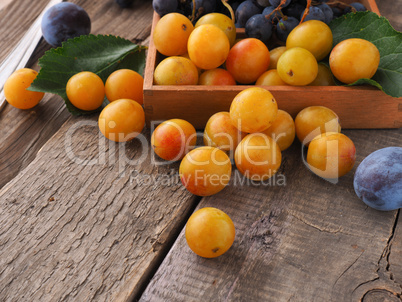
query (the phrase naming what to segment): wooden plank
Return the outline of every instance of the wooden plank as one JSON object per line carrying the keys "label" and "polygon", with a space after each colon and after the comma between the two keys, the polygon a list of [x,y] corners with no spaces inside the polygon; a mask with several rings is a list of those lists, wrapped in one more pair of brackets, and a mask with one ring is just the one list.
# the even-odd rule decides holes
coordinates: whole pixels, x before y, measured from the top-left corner
{"label": "wooden plank", "polygon": [[221,209],[231,217],[236,227],[236,238],[233,246],[226,254],[214,259],[206,259],[196,256],[187,246],[183,230],[139,301],[340,301],[375,301],[368,299],[390,297],[389,301],[397,301],[402,293],[400,268],[401,234],[400,224],[395,228],[399,211],[382,212],[371,209],[358,199],[353,190],[353,177],[355,169],[365,156],[382,147],[402,145],[402,133],[396,130],[344,131],[355,143],[357,150],[357,163],[352,171],[340,179],[337,184],[330,183],[312,174],[303,164],[300,143],[294,143],[291,148],[283,153],[284,159],[279,174],[287,178],[285,187],[279,177],[270,185],[246,185],[241,183],[242,178],[232,178],[230,185],[215,196],[202,199],[199,208],[211,206]]}
{"label": "wooden plank", "polygon": [[3,6],[0,12],[0,44],[1,48],[0,57],[0,61],[3,61],[8,54],[18,43],[27,30],[45,7],[49,1],[47,0],[36,0],[35,2],[27,0],[11,1],[6,0],[1,5]]}
{"label": "wooden plank", "polygon": [[159,165],[154,164],[149,144],[149,132],[144,132],[142,140],[136,139],[126,144],[119,144],[106,140],[99,132],[96,118],[71,118],[42,148],[33,162],[0,191],[0,296],[3,301],[125,301],[138,294],[182,227],[184,222],[199,200],[182,188],[177,172],[179,164]]}
{"label": "wooden plank", "polygon": [[13,0],[4,0],[0,1],[0,10],[4,10],[11,2]]}
{"label": "wooden plank", "polygon": [[[48,94],[37,106],[30,110],[20,110],[7,105],[0,113],[0,127],[2,135],[0,137],[0,188],[9,181],[28,165],[35,157],[38,151],[48,139],[53,136],[70,115],[65,108],[64,102],[60,97]],[[150,1],[135,1],[132,7],[123,10],[113,1],[100,2],[82,1],[71,1],[83,7],[88,13],[92,21],[92,34],[110,34],[119,35],[138,44],[147,40],[150,34],[150,22],[153,11]],[[48,2],[47,0],[28,1],[20,0],[7,5],[7,9],[0,11],[0,50],[0,57],[2,60],[15,45]],[[39,45],[28,65],[38,71],[37,61],[50,47],[43,40]]]}
{"label": "wooden plank", "polygon": [[60,4],[63,0],[50,0],[45,7],[38,16],[15,47],[9,54],[6,59],[1,62],[0,67],[0,112],[7,103],[4,92],[4,86],[7,80],[14,72],[27,66],[27,65],[37,46],[42,38],[41,24],[43,15],[45,14],[48,9],[55,5]]}
{"label": "wooden plank", "polygon": [[386,16],[390,23],[396,30],[401,31],[402,31],[402,20],[400,16],[402,15],[402,6],[399,2],[399,5],[394,5],[397,4],[393,1],[378,1],[377,6],[378,4],[379,13],[380,11],[381,15]]}

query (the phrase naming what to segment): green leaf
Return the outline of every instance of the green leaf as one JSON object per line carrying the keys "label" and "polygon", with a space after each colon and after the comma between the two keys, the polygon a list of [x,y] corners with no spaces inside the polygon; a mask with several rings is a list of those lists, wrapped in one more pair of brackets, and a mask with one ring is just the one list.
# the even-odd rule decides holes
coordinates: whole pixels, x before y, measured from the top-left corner
{"label": "green leaf", "polygon": [[108,76],[115,70],[125,68],[134,70],[143,75],[145,64],[145,46],[140,46],[120,37],[109,35],[86,35],[64,41],[61,48],[51,49],[45,53],[43,57],[39,59],[39,65],[41,68],[37,77],[30,87],[30,90],[56,94],[61,96],[64,100],[69,111],[74,115],[88,114],[101,110],[89,111],[84,111],[74,107],[68,99],[66,93],[66,85],[71,76],[82,71],[90,71],[96,73],[105,82]]}
{"label": "green leaf", "polygon": [[333,20],[329,25],[333,33],[334,45],[346,39],[353,38],[361,38],[372,42],[378,49],[380,53],[380,63],[376,74],[370,79],[361,79],[351,85],[369,84],[379,88],[389,95],[395,97],[402,97],[402,33],[393,29],[388,20],[372,12],[362,12],[350,13]]}

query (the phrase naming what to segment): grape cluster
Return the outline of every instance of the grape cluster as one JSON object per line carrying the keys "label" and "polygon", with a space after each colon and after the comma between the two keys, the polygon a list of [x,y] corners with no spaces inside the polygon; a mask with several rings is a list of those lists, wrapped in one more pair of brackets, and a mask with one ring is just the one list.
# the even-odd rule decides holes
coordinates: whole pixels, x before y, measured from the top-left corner
{"label": "grape cluster", "polygon": [[[357,1],[350,4],[345,4],[338,0],[335,5],[330,3],[326,0],[313,0],[310,5],[308,11],[305,12],[307,5],[307,0],[247,0],[245,1],[233,0],[226,1],[231,7],[234,13],[235,19],[235,24],[237,28],[245,28],[246,36],[259,39],[265,43],[274,35],[281,41],[285,42],[288,35],[301,21],[314,20],[318,20],[329,24],[331,20],[349,12],[361,11],[365,11],[366,7]],[[221,0],[153,0],[153,9],[161,16],[174,12],[178,12],[185,15],[194,21],[206,14],[214,12],[219,12],[231,16],[229,10],[223,5]]]}

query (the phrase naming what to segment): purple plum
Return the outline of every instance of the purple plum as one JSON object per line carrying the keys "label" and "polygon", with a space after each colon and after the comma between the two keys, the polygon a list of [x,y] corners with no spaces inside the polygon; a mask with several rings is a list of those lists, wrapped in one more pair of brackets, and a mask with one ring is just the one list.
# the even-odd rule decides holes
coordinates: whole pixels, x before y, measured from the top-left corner
{"label": "purple plum", "polygon": [[380,149],[372,153],[363,160],[356,170],[354,177],[354,188],[357,195],[361,200],[369,206],[377,210],[388,211],[402,208],[402,147],[389,147]]}
{"label": "purple plum", "polygon": [[51,45],[55,47],[61,46],[62,42],[68,39],[80,36],[81,35],[88,35],[91,30],[91,21],[86,11],[76,4],[69,2],[62,2],[51,7],[44,13],[41,23],[42,34],[45,40]]}

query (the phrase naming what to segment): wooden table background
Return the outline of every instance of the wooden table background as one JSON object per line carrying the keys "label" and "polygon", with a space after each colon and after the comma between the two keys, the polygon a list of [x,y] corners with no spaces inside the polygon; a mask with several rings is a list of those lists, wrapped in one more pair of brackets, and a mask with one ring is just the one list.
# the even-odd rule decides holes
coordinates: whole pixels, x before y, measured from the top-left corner
{"label": "wooden table background", "polygon": [[[381,212],[368,207],[355,196],[352,183],[354,171],[363,158],[379,148],[402,145],[402,129],[384,130],[343,130],[357,145],[357,161],[354,169],[334,185],[311,174],[302,162],[300,145],[297,141],[284,154],[280,173],[286,176],[286,186],[236,185],[236,171],[230,185],[217,195],[204,198],[194,196],[184,190],[177,176],[178,164],[157,166],[152,163],[152,152],[148,149],[146,160],[136,165],[132,162],[141,156],[143,146],[136,140],[123,145],[106,141],[97,130],[96,117],[71,117],[59,96],[46,95],[43,101],[31,110],[21,111],[6,105],[0,116],[0,301],[336,301],[402,301],[402,223],[399,211]],[[206,206],[218,207],[231,216],[236,227],[236,241],[227,253],[215,259],[203,259],[192,253],[186,244],[182,229],[193,210]],[[86,9],[92,19],[92,33],[119,35],[134,42],[147,45],[151,28],[152,9],[151,1],[136,0],[130,9],[122,9],[111,0],[73,1]],[[46,5],[48,0],[2,0],[0,4],[0,60],[4,59]],[[378,0],[381,15],[387,16],[396,29],[402,30],[402,1]],[[37,59],[50,47],[42,40],[28,65],[38,70]],[[143,133],[149,140],[149,129]]]}

